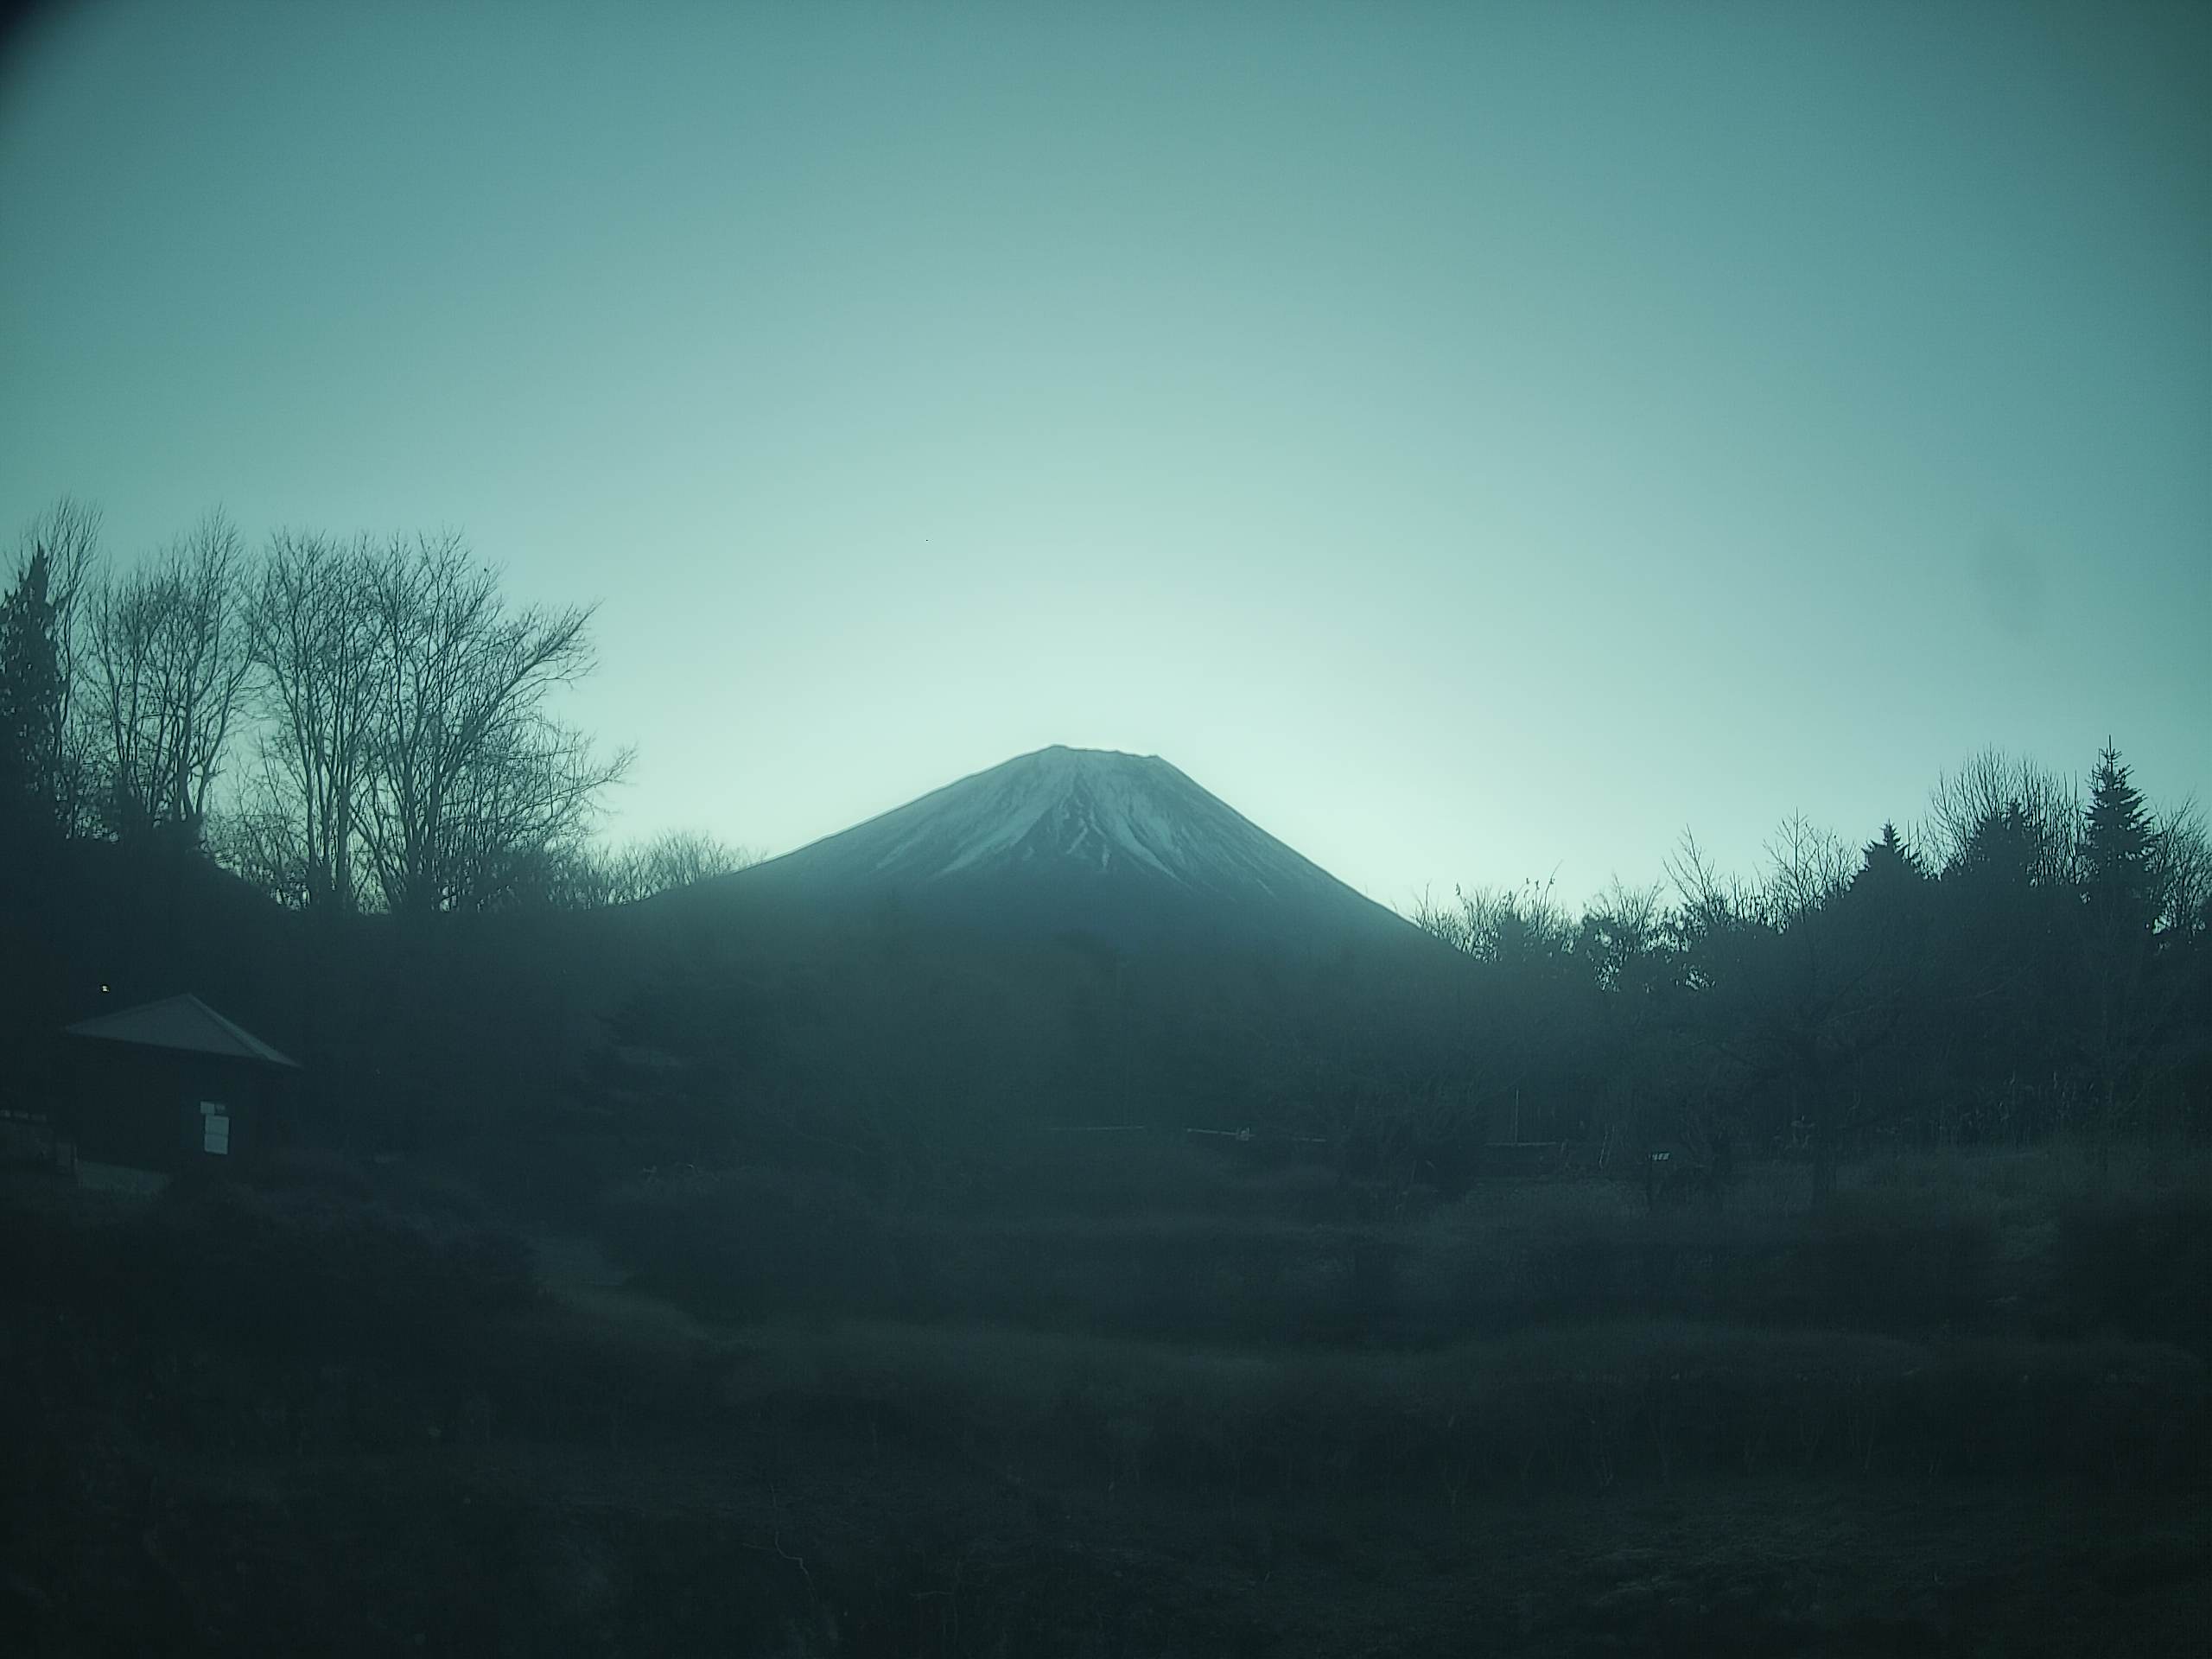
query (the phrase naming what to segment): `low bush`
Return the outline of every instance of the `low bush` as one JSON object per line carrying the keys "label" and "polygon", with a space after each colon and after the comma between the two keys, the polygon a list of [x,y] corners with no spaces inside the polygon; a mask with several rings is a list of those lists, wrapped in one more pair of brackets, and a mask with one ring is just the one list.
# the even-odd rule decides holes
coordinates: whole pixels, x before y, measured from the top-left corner
{"label": "low bush", "polygon": [[2201,1353],[2212,1352],[2212,1189],[2177,1186],[2148,1192],[2108,1190],[2075,1198],[2059,1208],[2052,1247],[2051,1275],[2043,1309],[2049,1322],[2061,1331],[2083,1335],[2104,1332],[2182,1344]]}
{"label": "low bush", "polygon": [[1638,1321],[1465,1343],[1421,1355],[1211,1350],[995,1330],[878,1325],[767,1333],[749,1345],[741,1393],[764,1402],[841,1400],[855,1417],[875,1410],[944,1444],[967,1445],[994,1466],[1051,1478],[1338,1498],[1422,1491],[1430,1496],[1671,1478],[1696,1471],[2083,1479],[2184,1486],[2212,1473],[2212,1412],[2202,1362],[2158,1345],[1935,1340]]}
{"label": "low bush", "polygon": [[1330,1343],[1363,1339],[1382,1332],[1393,1306],[1395,1274],[1406,1242],[1379,1229],[1317,1226],[1187,1215],[1088,1220],[902,1224],[893,1232],[902,1268],[899,1310],[914,1317],[1011,1322],[1053,1329],[1142,1337]]}
{"label": "low bush", "polygon": [[890,1305],[897,1277],[884,1230],[862,1192],[851,1182],[816,1172],[763,1168],[740,1169],[691,1173],[619,1187],[600,1205],[597,1230],[616,1258],[639,1274],[645,1285],[687,1303],[738,1318],[782,1312],[881,1310]]}
{"label": "low bush", "polygon": [[1774,1203],[1649,1214],[1638,1198],[1609,1184],[1485,1188],[1417,1222],[1356,1226],[1209,1212],[904,1224],[897,1232],[909,1271],[906,1312],[1131,1335],[1218,1337],[1266,1341],[1442,1341],[1565,1322],[1657,1317],[1902,1332],[1968,1328],[1985,1318],[2004,1292],[2003,1234],[1990,1206],[1883,1191],[1852,1192],[1817,1211]]}
{"label": "low bush", "polygon": [[1907,1332],[1973,1325],[1998,1296],[1998,1236],[1988,1218],[1857,1198],[1823,1210],[1648,1215],[1625,1205],[1491,1215],[1456,1208],[1418,1226],[1315,1224],[1208,1214],[885,1221],[850,1187],[817,1177],[757,1171],[691,1176],[623,1189],[602,1210],[602,1229],[613,1249],[652,1286],[714,1313],[754,1318],[785,1309],[996,1321],[1114,1335],[1318,1343],[1427,1342],[1596,1319],[1662,1317]]}
{"label": "low bush", "polygon": [[257,1345],[348,1351],[432,1348],[457,1338],[483,1317],[526,1306],[535,1294],[533,1269],[527,1247],[512,1233],[363,1198],[354,1184],[334,1167],[310,1165],[301,1179],[283,1185],[252,1185],[225,1179],[177,1184],[154,1203],[105,1221],[73,1227],[49,1242],[58,1256],[59,1294],[86,1294],[110,1310],[126,1312],[151,1326],[176,1326]]}
{"label": "low bush", "polygon": [[1486,1210],[1478,1198],[1441,1213],[1411,1240],[1398,1276],[1394,1305],[1399,1328],[1440,1339],[1471,1332],[1504,1332],[1559,1321],[1660,1317],[1906,1332],[1967,1325],[1984,1315],[1996,1295],[1999,1235],[1988,1216],[1970,1209],[1943,1210],[1856,1194],[1816,1211],[1764,1207],[1649,1214],[1624,1196],[1592,1187],[1576,1202],[1562,1192],[1557,1208],[1516,1202]]}

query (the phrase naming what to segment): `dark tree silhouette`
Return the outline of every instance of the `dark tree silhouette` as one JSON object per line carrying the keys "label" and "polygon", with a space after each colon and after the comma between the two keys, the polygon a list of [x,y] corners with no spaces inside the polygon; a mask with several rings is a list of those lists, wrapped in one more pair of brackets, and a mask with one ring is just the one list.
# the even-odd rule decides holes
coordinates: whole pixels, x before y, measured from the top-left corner
{"label": "dark tree silhouette", "polygon": [[16,759],[37,822],[67,836],[82,828],[87,780],[86,733],[78,716],[83,620],[97,563],[101,518],[98,509],[64,495],[22,531],[15,577],[9,673],[16,677],[9,691]]}
{"label": "dark tree silhouette", "polygon": [[50,597],[51,563],[43,547],[35,550],[0,607],[0,837],[15,845],[54,835],[61,826],[61,790],[58,767],[60,758],[51,740],[61,720],[67,686],[57,647],[55,608]]}
{"label": "dark tree silhouette", "polygon": [[245,611],[256,710],[261,718],[256,775],[235,833],[264,885],[309,906],[350,912],[360,898],[356,858],[384,688],[375,608],[375,551],[366,538],[347,544],[318,535],[282,531],[272,537],[250,590]]}
{"label": "dark tree silhouette", "polygon": [[545,708],[549,693],[585,677],[594,665],[588,632],[592,607],[510,609],[494,571],[476,564],[458,536],[396,541],[376,561],[369,592],[378,676],[363,838],[386,905],[401,914],[489,908],[510,902],[540,884],[547,860],[582,836],[604,790],[627,772],[631,752],[598,757],[586,737],[556,721]]}
{"label": "dark tree silhouette", "polygon": [[1967,857],[1991,818],[2009,813],[2030,873],[2037,882],[2071,880],[2081,820],[2081,794],[2072,778],[1996,749],[1988,748],[1954,772],[1942,774],[1929,794],[1928,818],[1919,839],[1945,868]]}
{"label": "dark tree silhouette", "polygon": [[2080,849],[2081,880],[2087,906],[2104,924],[2128,933],[2147,932],[2158,912],[2157,835],[2151,814],[2115,749],[2107,744],[2093,772]]}
{"label": "dark tree silhouette", "polygon": [[2083,965],[2086,981],[2085,1043],[2096,1094],[2099,1158],[2106,1159],[2155,1021],[2155,999],[2146,982],[2152,973],[2152,930],[2160,912],[2158,838],[2151,814],[2115,749],[2107,742],[2091,775],[2090,799],[2085,811],[2080,855]]}
{"label": "dark tree silhouette", "polygon": [[1904,841],[1893,823],[1885,823],[1879,836],[1862,849],[1862,866],[1851,880],[1852,890],[1871,899],[1888,899],[1915,890],[1926,875],[1917,854]]}
{"label": "dark tree silhouette", "polygon": [[111,832],[125,838],[158,832],[196,843],[208,810],[213,785],[224,769],[249,670],[241,607],[242,543],[234,525],[218,510],[151,564],[103,583],[92,601],[90,674],[93,719],[102,737],[95,762],[100,773],[103,817]]}

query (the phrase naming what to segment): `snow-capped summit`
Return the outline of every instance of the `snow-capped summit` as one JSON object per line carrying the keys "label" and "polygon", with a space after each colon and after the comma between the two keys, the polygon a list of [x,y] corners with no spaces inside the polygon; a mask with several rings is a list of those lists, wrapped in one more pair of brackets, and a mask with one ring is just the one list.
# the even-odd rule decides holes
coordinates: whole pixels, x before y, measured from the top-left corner
{"label": "snow-capped summit", "polygon": [[1055,746],[1004,762],[733,879],[758,887],[778,887],[820,899],[896,897],[917,908],[1045,932],[1078,929],[1118,938],[1235,930],[1318,937],[1403,924],[1255,825],[1161,758]]}
{"label": "snow-capped summit", "polygon": [[918,880],[1063,862],[1084,872],[1144,874],[1199,889],[1296,880],[1314,869],[1159,757],[1055,747],[1020,757],[948,786],[849,833],[871,843],[873,871]]}

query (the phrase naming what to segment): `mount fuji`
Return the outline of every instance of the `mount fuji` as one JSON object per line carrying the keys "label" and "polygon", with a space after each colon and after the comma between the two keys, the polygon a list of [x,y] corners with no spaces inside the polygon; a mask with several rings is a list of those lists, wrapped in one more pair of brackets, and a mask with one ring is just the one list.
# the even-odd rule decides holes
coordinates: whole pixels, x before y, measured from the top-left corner
{"label": "mount fuji", "polygon": [[912,912],[995,932],[1094,934],[1117,944],[1258,937],[1331,945],[1351,937],[1418,934],[1406,921],[1359,893],[1262,830],[1160,757],[1057,746],[1012,759],[785,856],[720,880],[734,890],[822,907],[895,905]]}

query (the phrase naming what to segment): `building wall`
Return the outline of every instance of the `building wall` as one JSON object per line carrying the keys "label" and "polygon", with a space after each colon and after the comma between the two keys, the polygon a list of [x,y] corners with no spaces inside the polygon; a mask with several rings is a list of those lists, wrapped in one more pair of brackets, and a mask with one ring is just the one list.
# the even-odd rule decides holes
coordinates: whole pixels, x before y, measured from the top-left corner
{"label": "building wall", "polygon": [[[78,1059],[73,1118],[78,1158],[100,1164],[174,1172],[200,1165],[229,1165],[252,1160],[264,1152],[273,1139],[274,1084],[264,1068],[205,1057],[86,1042]],[[221,1105],[226,1133],[211,1135],[203,1102]]]}

